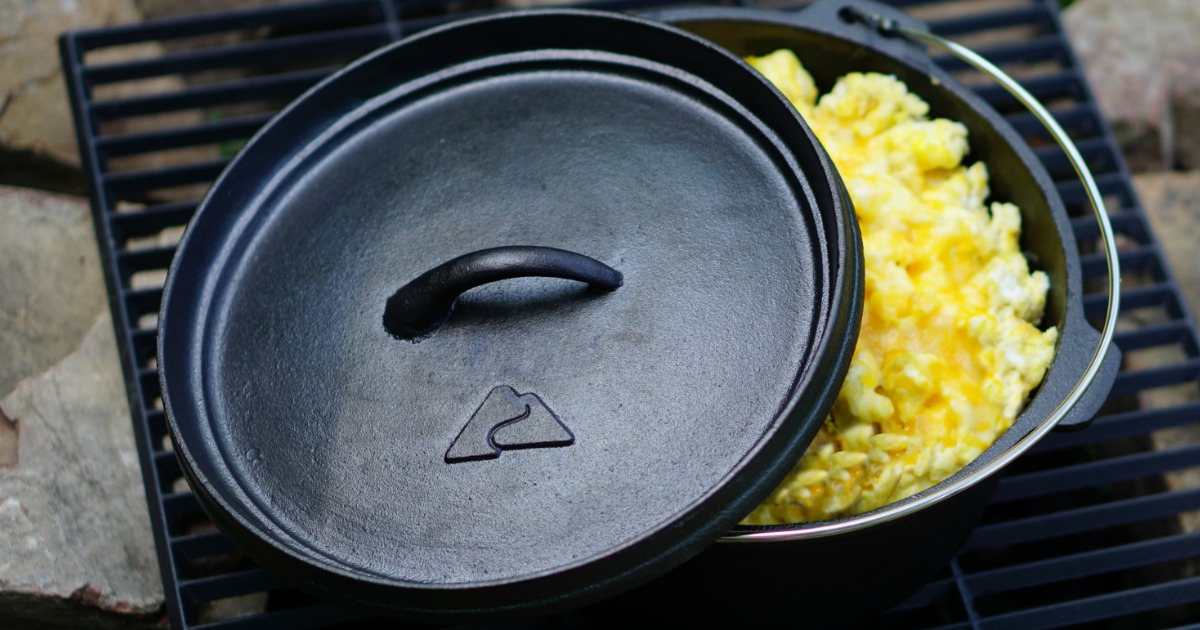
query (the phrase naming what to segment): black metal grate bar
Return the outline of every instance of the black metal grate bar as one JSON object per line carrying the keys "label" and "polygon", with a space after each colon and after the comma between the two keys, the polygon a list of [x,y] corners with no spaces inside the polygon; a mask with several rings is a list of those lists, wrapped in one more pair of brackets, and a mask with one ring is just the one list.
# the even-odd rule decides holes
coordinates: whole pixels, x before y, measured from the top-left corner
{"label": "black metal grate bar", "polygon": [[215,577],[208,577],[190,580],[185,579],[180,581],[180,590],[186,595],[202,601],[208,601],[253,593],[280,588],[285,585],[278,578],[261,569],[256,568],[225,574]]}
{"label": "black metal grate bar", "polygon": [[1020,6],[1012,8],[992,11],[985,11],[965,16],[934,21],[930,23],[930,30],[942,36],[960,36],[982,31],[1004,29],[1003,28],[1036,26],[1046,31],[1052,30],[1051,8],[1043,3],[1031,3],[1030,6]]}
{"label": "black metal grate bar", "polygon": [[1109,547],[1097,551],[1075,554],[1009,567],[975,573],[965,578],[976,595],[1032,587],[1049,582],[1065,581],[1083,576],[1137,568],[1174,560],[1200,556],[1200,534],[1192,533],[1178,536],[1142,541],[1125,545]]}
{"label": "black metal grate bar", "polygon": [[1200,488],[1171,493],[1146,495],[1060,512],[1051,512],[1007,522],[981,525],[973,533],[967,544],[967,550],[983,547],[1000,547],[1060,536],[1075,535],[1119,525],[1126,525],[1200,509]]}
{"label": "black metal grate bar", "polygon": [[996,504],[1015,499],[1024,499],[1093,487],[1097,485],[1132,480],[1182,469],[1200,463],[1200,445],[1176,449],[1144,452],[1125,456],[1109,458],[1072,466],[1007,477],[991,500]]}
{"label": "black metal grate bar", "polygon": [[[1154,432],[1189,426],[1196,423],[1200,416],[1200,401],[1191,401],[1167,408],[1139,410],[1099,417],[1085,432],[1073,433],[1062,433],[1051,435],[1033,447],[1031,453],[1042,453],[1073,449],[1091,444],[1142,437],[1146,436]],[[1007,479],[1001,481],[999,492],[1002,492]]]}
{"label": "black metal grate bar", "polygon": [[89,112],[101,121],[108,121],[192,109],[203,106],[223,105],[262,100],[286,100],[296,96],[336,70],[336,67],[325,67],[312,70],[303,70],[258,78],[252,81],[206,85],[172,93],[92,102]]}
{"label": "black metal grate bar", "polygon": [[181,201],[162,204],[145,208],[135,213],[118,213],[110,216],[114,237],[118,242],[122,242],[131,237],[135,237],[156,234],[169,227],[184,225],[191,217],[198,205],[196,201]]}
{"label": "black metal grate bar", "polygon": [[187,147],[248,138],[271,118],[271,114],[252,114],[231,119],[219,120],[188,126],[120,135],[109,135],[97,139],[97,149],[102,157],[119,157]]}
{"label": "black metal grate bar", "polygon": [[366,22],[385,22],[386,6],[378,0],[334,0],[323,3],[319,2],[245,9],[233,12],[201,14],[163,19],[136,24],[73,32],[71,37],[80,51],[151,41],[166,41],[238,30],[290,27],[357,19]]}
{"label": "black metal grate bar", "polygon": [[1184,361],[1169,365],[1157,366],[1120,373],[1112,390],[1112,396],[1119,396],[1170,385],[1195,383],[1200,376],[1200,358],[1191,358]]}
{"label": "black metal grate bar", "polygon": [[1169,583],[1126,590],[1057,604],[989,617],[987,623],[988,630],[1035,630],[1045,628],[1055,628],[1070,624],[1093,623],[1169,606],[1180,601],[1196,600],[1200,595],[1200,578],[1187,578]]}
{"label": "black metal grate bar", "polygon": [[[1041,35],[1026,40],[973,48],[976,52],[984,56],[993,63],[1002,66],[1019,62],[1062,61],[1062,52],[1061,38],[1056,35]],[[957,72],[971,68],[966,62],[954,57],[936,54],[933,58],[938,65],[951,72]]]}
{"label": "black metal grate bar", "polygon": [[84,79],[94,85],[168,75],[245,66],[247,59],[254,59],[256,63],[276,62],[285,60],[294,61],[314,56],[324,56],[330,53],[365,53],[386,43],[389,38],[388,29],[382,25],[370,25],[329,33],[322,33],[172,54],[167,54],[151,59],[89,67],[84,72]]}
{"label": "black metal grate bar", "polygon": [[[362,620],[357,613],[313,599],[254,566],[208,520],[186,485],[168,439],[155,366],[156,318],[163,274],[175,252],[173,235],[192,218],[200,194],[236,152],[279,108],[353,57],[399,37],[453,20],[492,11],[489,0],[454,5],[443,0],[331,0],[177,18],[66,34],[60,43],[108,286],[171,621],[174,627],[237,630],[324,628]],[[963,552],[945,572],[880,620],[880,626],[906,628],[1169,627],[1200,616],[1200,532],[1187,532],[1182,519],[1200,510],[1200,489],[1172,486],[1164,480],[1200,467],[1200,444],[1154,450],[1152,436],[1200,425],[1200,399],[1159,399],[1154,394],[1176,385],[1195,390],[1200,374],[1197,330],[1135,194],[1128,171],[1063,32],[1053,0],[1001,0],[979,4],[945,0],[891,0],[927,20],[936,33],[962,39],[1010,71],[1051,109],[1097,174],[1113,225],[1122,240],[1122,327],[1115,341],[1127,354],[1167,349],[1172,357],[1122,371],[1108,403],[1088,430],[1050,435],[1010,468]],[[939,54],[934,59],[972,85],[1026,137],[1050,172],[1073,217],[1071,225],[1080,245],[1085,280],[1105,277],[1106,265],[1094,244],[1099,234],[1078,180],[1038,122],[999,87],[981,82],[959,61]],[[119,63],[91,63],[88,51],[146,41],[163,45],[160,55]],[[211,603],[238,597],[266,598],[262,612],[232,619],[210,619]],[[161,78],[178,79],[177,87],[137,96],[106,97],[108,87]],[[574,5],[615,10],[651,9],[692,0],[595,0]],[[1087,289],[1084,308],[1091,319],[1102,316],[1108,298],[1102,290]],[[755,0],[735,0],[726,4],[756,5]]]}
{"label": "black metal grate bar", "polygon": [[356,620],[361,617],[342,608],[327,604],[318,604],[309,607],[279,611],[269,611],[249,618],[245,617],[194,626],[206,630],[301,630],[309,628],[321,628]]}
{"label": "black metal grate bar", "polygon": [[219,159],[204,162],[160,168],[146,171],[129,171],[107,175],[103,178],[108,191],[120,198],[157,189],[196,183],[212,182],[228,164],[229,159]]}
{"label": "black metal grate bar", "polygon": [[[1057,122],[1066,130],[1073,140],[1100,135],[1099,127],[1100,115],[1096,109],[1094,103],[1073,103],[1068,105],[1058,106],[1053,106],[1049,108],[1054,115]],[[1016,112],[1006,116],[1006,120],[1020,133],[1030,139],[1048,140],[1048,136],[1046,131],[1032,114],[1027,112]]]}

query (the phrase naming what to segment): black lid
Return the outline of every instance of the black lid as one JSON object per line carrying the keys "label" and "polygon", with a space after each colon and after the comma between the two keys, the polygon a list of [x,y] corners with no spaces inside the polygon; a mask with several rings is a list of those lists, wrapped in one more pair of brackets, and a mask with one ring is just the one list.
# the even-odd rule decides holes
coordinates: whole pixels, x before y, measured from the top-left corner
{"label": "black lid", "polygon": [[[167,411],[187,472],[217,520],[262,561],[322,592],[417,619],[547,611],[588,601],[648,579],[683,561],[729,529],[775,486],[817,430],[838,389],[857,333],[862,270],[849,204],[817,143],[782,97],[737,59],[696,37],[644,20],[580,10],[491,16],[417,36],[361,60],[301,98],[257,137],[216,184],[193,223],[173,267],[160,322],[160,366]],[[442,307],[419,332],[386,329],[383,315],[398,288],[458,256],[511,245],[566,250],[594,261],[544,249],[486,251],[433,273],[436,297],[394,298],[390,309]],[[570,280],[526,276],[487,284],[463,293],[444,322],[446,301],[468,286],[532,271],[608,284],[605,291]],[[582,275],[542,271],[584,264]]]}

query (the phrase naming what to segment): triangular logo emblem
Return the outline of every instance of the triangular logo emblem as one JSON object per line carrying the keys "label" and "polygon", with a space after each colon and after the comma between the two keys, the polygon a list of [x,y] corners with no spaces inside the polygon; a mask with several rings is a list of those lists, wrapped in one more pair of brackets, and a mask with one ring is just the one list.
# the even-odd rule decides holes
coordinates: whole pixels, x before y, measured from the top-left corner
{"label": "triangular logo emblem", "polygon": [[491,390],[451,444],[445,455],[445,462],[451,463],[498,458],[502,451],[511,450],[568,446],[574,443],[574,436],[558,417],[539,397],[532,393],[519,394],[510,386],[500,386]]}

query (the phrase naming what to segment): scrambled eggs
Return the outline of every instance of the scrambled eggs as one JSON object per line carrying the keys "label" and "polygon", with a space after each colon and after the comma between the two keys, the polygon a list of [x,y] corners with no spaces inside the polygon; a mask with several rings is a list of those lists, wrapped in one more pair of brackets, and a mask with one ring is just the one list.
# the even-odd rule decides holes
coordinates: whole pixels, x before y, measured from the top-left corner
{"label": "scrambled eggs", "polygon": [[948,477],[982,453],[1011,425],[1031,390],[1038,385],[1053,355],[1058,330],[1038,330],[1049,282],[1044,272],[1031,273],[1018,245],[1020,214],[1010,203],[983,204],[988,195],[988,176],[985,164],[961,165],[968,150],[967,130],[960,122],[927,118],[928,105],[892,75],[848,73],[819,101],[813,79],[789,50],[746,59],[776,85],[804,117],[831,156],[850,193],[861,228],[865,255],[865,302],[859,341],[833,410],[804,456],[774,493],[742,522],[749,524],[790,523],[834,518],[868,511],[917,493]]}

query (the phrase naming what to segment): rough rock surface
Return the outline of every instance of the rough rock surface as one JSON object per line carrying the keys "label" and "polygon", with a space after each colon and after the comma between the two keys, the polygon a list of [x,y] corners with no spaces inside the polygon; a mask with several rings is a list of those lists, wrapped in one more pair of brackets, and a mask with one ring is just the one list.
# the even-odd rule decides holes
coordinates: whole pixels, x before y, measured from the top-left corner
{"label": "rough rock surface", "polygon": [[25,380],[0,403],[0,424],[7,435],[3,447],[6,464],[0,468],[0,603],[0,628],[37,623],[37,627],[129,627],[133,625],[154,625],[161,617],[163,597],[110,317],[105,309],[101,315],[92,314],[92,324],[80,347],[42,375]]}
{"label": "rough rock surface", "polygon": [[1196,255],[1196,248],[1200,241],[1200,171],[1149,173],[1134,175],[1133,181],[1154,233],[1182,290],[1192,316],[1200,317],[1200,262]]}
{"label": "rough rock surface", "polygon": [[0,397],[4,396],[21,380],[46,370],[77,348],[92,325],[95,314],[108,307],[88,205],[81,199],[0,185]]}
{"label": "rough rock surface", "polygon": [[1078,0],[1063,13],[1063,21],[1103,111],[1113,128],[1133,171],[1200,167],[1200,38],[1195,37],[1200,28],[1200,3],[1193,0]]}
{"label": "rough rock surface", "polygon": [[157,624],[163,599],[122,378],[88,206],[83,199],[0,186],[0,534],[0,628],[124,628]]}
{"label": "rough rock surface", "polygon": [[76,144],[57,47],[57,36],[66,30],[134,22],[141,18],[131,0],[3,0],[0,4],[0,145],[7,150],[25,150],[63,162],[78,163]]}
{"label": "rough rock surface", "polygon": [[[0,0],[0,182],[82,193],[76,168],[79,162],[75,131],[58,51],[58,36],[65,31],[95,28],[142,21],[142,16],[133,0]],[[95,86],[94,96],[100,100],[176,91],[186,87],[183,79],[175,74],[127,82]],[[200,147],[115,159],[114,170],[150,168],[214,158],[219,154],[215,147]],[[204,120],[201,112],[186,111],[105,123],[104,133],[125,133],[172,125],[196,124]],[[98,65],[163,55],[163,48],[155,41],[94,50],[86,54],[88,63]]]}

